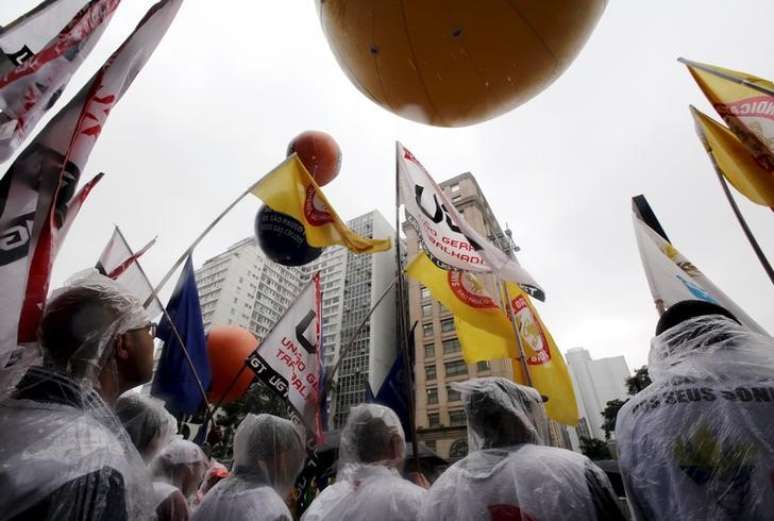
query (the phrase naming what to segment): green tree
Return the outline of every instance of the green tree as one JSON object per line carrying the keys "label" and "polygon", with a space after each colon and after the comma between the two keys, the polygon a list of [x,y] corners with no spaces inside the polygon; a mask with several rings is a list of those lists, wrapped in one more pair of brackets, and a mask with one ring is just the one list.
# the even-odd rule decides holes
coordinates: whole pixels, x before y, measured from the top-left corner
{"label": "green tree", "polygon": [[652,383],[649,374],[647,366],[643,366],[636,370],[634,375],[626,379],[626,384],[629,395],[634,395],[645,389],[649,385]]}
{"label": "green tree", "polygon": [[611,454],[607,445],[604,441],[594,438],[581,437],[580,440],[582,453],[592,460],[611,459]]}
{"label": "green tree", "polygon": [[262,382],[256,379],[242,398],[223,406],[216,416],[217,433],[211,433],[212,443],[212,455],[221,461],[233,459],[233,438],[237,427],[248,413],[258,414],[265,413],[288,418],[287,402],[272,389]]}
{"label": "green tree", "polygon": [[617,399],[606,402],[606,406],[602,413],[604,419],[603,428],[605,432],[605,438],[610,440],[610,434],[614,432],[618,413],[621,408],[628,400],[624,401]]}

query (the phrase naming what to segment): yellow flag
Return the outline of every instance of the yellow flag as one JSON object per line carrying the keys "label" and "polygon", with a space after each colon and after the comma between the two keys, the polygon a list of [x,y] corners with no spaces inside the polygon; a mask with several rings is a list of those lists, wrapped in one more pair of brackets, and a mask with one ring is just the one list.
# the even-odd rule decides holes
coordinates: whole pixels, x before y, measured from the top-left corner
{"label": "yellow flag", "polygon": [[739,140],[729,129],[710,118],[691,106],[691,111],[697,126],[697,131],[707,151],[712,157],[717,168],[739,192],[755,203],[774,208],[774,174],[763,169],[754,159]]}
{"label": "yellow flag", "polygon": [[356,253],[375,253],[389,250],[391,246],[390,239],[378,240],[367,239],[356,234],[340,219],[318,186],[297,156],[293,154],[253,186],[250,192],[261,200],[274,211],[288,215],[303,224],[308,244],[314,247],[324,247],[334,245],[341,245]]}
{"label": "yellow flag", "polygon": [[[580,419],[571,379],[565,362],[550,333],[541,320],[528,295],[517,284],[507,283],[508,291],[519,332],[533,386],[537,391],[548,398],[545,405],[547,414],[551,419],[566,425],[575,426]],[[521,373],[514,360],[514,372],[518,377]]]}
{"label": "yellow flag", "polygon": [[[482,361],[517,358],[516,346],[512,330],[506,337],[475,326],[459,317],[454,317],[457,336],[461,346],[464,359],[466,363],[470,364]],[[520,371],[515,367],[514,374],[514,380],[521,384],[526,385]],[[507,322],[504,312],[502,316]]]}
{"label": "yellow flag", "polygon": [[710,65],[681,60],[688,68],[693,77],[706,96],[732,131],[759,165],[772,176],[774,176],[774,84],[764,79],[745,73]]}
{"label": "yellow flag", "polygon": [[[504,339],[513,337],[512,328],[502,309],[498,306],[495,300],[489,296],[480,281],[471,273],[466,271],[452,270],[447,271],[436,266],[425,253],[421,252],[411,262],[406,270],[407,275],[428,288],[434,298],[445,306],[454,316],[465,360],[469,363],[510,357],[506,348],[501,349],[484,339],[479,339],[476,329]],[[462,335],[459,330],[460,320],[470,326],[467,335]]]}

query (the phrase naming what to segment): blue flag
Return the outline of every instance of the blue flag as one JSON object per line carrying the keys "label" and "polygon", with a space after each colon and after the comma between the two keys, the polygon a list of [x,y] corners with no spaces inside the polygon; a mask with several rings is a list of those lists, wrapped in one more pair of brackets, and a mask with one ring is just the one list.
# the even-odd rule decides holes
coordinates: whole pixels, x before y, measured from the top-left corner
{"label": "blue flag", "polygon": [[[400,420],[407,441],[413,442],[409,416],[410,412],[409,387],[406,380],[405,361],[403,351],[399,349],[394,363],[374,398],[373,402],[389,407],[396,413]],[[417,322],[412,327],[409,333],[409,356],[412,356],[414,348],[414,332]]]}
{"label": "blue flag", "polygon": [[[178,414],[195,414],[201,407],[203,398],[195,377],[170,323],[164,318],[160,324],[156,336],[165,343],[153,381],[151,394],[165,400],[168,410]],[[188,351],[195,370],[206,390],[211,382],[211,374],[206,347],[206,341],[198,293],[194,275],[192,257],[189,256],[166,309]]]}

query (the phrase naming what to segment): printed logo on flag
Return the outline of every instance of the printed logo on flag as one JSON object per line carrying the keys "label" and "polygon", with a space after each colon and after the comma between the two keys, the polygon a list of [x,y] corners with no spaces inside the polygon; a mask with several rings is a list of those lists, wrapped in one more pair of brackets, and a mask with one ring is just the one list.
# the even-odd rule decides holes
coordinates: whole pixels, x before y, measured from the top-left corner
{"label": "printed logo on flag", "polygon": [[31,212],[11,220],[6,228],[0,232],[0,266],[6,265],[25,257],[28,252],[34,222],[35,212]]}
{"label": "printed logo on flag", "polygon": [[312,184],[306,188],[306,196],[304,204],[304,216],[309,223],[314,226],[320,226],[335,222],[326,204],[319,197],[318,192]]}
{"label": "printed logo on flag", "polygon": [[449,286],[455,296],[464,303],[474,308],[485,309],[496,308],[498,307],[494,300],[488,295],[480,282],[474,277],[470,273],[456,270],[447,271],[447,278]]}
{"label": "printed logo on flag", "polygon": [[728,115],[754,117],[762,117],[774,120],[774,100],[768,96],[757,96],[727,103],[717,103],[714,105],[717,111],[723,116]]}
{"label": "printed logo on flag", "polygon": [[520,335],[525,348],[527,348],[527,363],[531,365],[541,365],[551,360],[551,354],[549,345],[539,321],[523,296],[518,296],[512,300],[512,305],[519,327]]}

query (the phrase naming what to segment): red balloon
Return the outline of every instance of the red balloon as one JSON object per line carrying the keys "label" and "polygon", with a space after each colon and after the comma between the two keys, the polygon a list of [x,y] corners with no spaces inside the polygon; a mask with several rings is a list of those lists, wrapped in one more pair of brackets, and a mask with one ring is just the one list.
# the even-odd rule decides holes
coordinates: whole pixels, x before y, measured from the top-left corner
{"label": "red balloon", "polygon": [[324,186],[334,179],[339,173],[341,162],[341,151],[334,138],[325,132],[309,130],[302,133],[297,136],[289,143],[287,151],[288,156],[295,152],[319,186]]}
{"label": "red balloon", "polygon": [[235,326],[212,326],[207,335],[207,349],[212,376],[208,398],[212,403],[220,400],[228,389],[222,403],[228,403],[238,399],[245,393],[254,378],[254,374],[249,368],[244,370],[234,385],[228,390],[239,371],[244,367],[246,359],[258,345],[257,339],[246,329]]}

